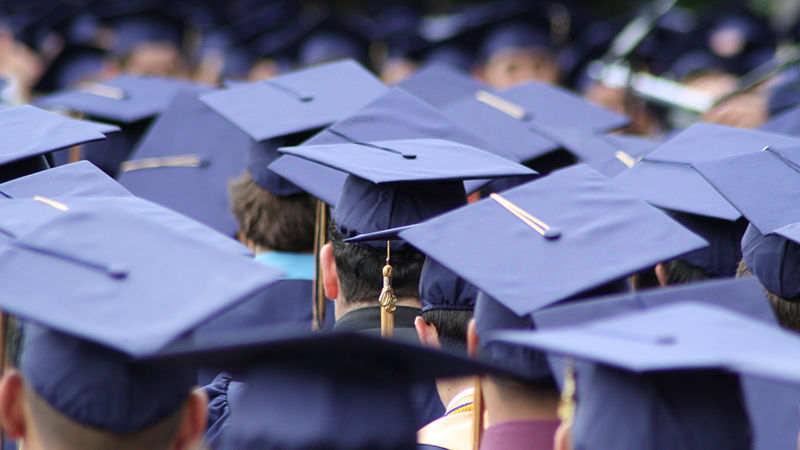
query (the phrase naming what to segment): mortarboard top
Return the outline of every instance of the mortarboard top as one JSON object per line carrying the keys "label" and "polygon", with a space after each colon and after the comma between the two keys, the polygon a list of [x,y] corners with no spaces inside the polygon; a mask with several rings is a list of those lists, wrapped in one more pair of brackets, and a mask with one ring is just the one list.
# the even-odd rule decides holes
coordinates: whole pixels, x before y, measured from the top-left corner
{"label": "mortarboard top", "polygon": [[[762,233],[751,223],[742,237],[741,246],[744,262],[749,270],[756,276],[764,287],[769,291],[784,299],[795,300],[800,296],[800,283],[795,275],[800,267],[800,246],[795,239],[788,239],[776,233]],[[792,235],[796,236],[798,227],[794,225],[785,228],[792,231]]]}
{"label": "mortarboard top", "polygon": [[[460,126],[429,104],[400,88],[394,87],[357,111],[322,131],[304,143],[304,145],[347,143],[355,141],[368,142],[383,140],[416,139],[432,138],[452,141],[505,156],[502,149],[493,148],[483,140]],[[274,171],[330,205],[335,205],[346,177],[345,173],[315,164],[287,155],[274,162],[270,167]],[[483,184],[483,180],[465,182],[465,187],[469,193]]]}
{"label": "mortarboard top", "polygon": [[[412,383],[446,377],[497,372],[501,370],[474,360],[417,345],[385,340],[357,333],[311,333],[271,328],[220,334],[201,341],[196,337],[175,345],[149,361],[182,366],[213,366],[229,370],[246,383],[226,433],[228,448],[310,448],[322,446],[329,448],[413,448],[416,418],[408,398]],[[392,423],[390,430],[383,427],[387,423]]]}
{"label": "mortarboard top", "polygon": [[[0,308],[24,321],[30,321],[25,334],[20,367],[27,383],[54,408],[76,422],[115,433],[129,433],[147,426],[166,416],[184,403],[195,376],[191,370],[146,368],[132,363],[131,359],[156,352],[209,318],[256,294],[280,278],[280,272],[236,255],[219,250],[134,213],[119,211],[70,211],[15,239],[0,250],[0,275],[4,288],[0,300]],[[238,283],[229,284],[233,276]],[[65,383],[72,388],[64,391]]]}
{"label": "mortarboard top", "polygon": [[399,83],[397,87],[404,89],[437,108],[443,108],[460,99],[473,95],[480,90],[484,90],[488,88],[484,83],[474,79],[467,74],[443,64],[433,64],[421,68],[405,80]]}
{"label": "mortarboard top", "polygon": [[119,55],[124,55],[135,49],[137,45],[148,42],[169,43],[182,50],[185,25],[183,21],[165,9],[160,7],[151,8],[135,5],[124,5],[122,11],[115,11],[115,16],[109,19],[114,31],[113,51]]}
{"label": "mortarboard top", "polygon": [[[332,214],[342,238],[416,223],[465,203],[466,194],[461,180],[536,174],[532,170],[490,153],[460,143],[435,139],[409,139],[405,140],[363,142],[323,145],[309,145],[281,148],[282,152],[349,173]],[[378,244],[364,243],[370,247]]]}
{"label": "mortarboard top", "polygon": [[759,131],[742,129],[713,124],[694,124],[662,144],[630,169],[622,173],[614,179],[614,183],[654,205],[679,212],[734,221],[742,215],[714,189],[693,167],[701,162],[736,155],[757,152],[768,146],[780,148],[800,145],[800,140],[787,136]]}
{"label": "mortarboard top", "polygon": [[122,164],[119,177],[120,183],[136,195],[173,209],[205,224],[228,236],[234,236],[239,227],[229,209],[228,181],[239,176],[246,166],[248,150],[255,144],[248,136],[199,100],[197,92],[182,91],[177,93],[163,113],[153,122],[128,160]]}
{"label": "mortarboard top", "polygon": [[38,106],[46,108],[63,108],[82,113],[87,116],[122,124],[128,124],[149,118],[163,111],[177,92],[184,90],[190,90],[198,93],[209,89],[209,87],[182,80],[144,76],[123,75],[101,83],[89,83],[70,89],[41,97],[34,102]]}
{"label": "mortarboard top", "polygon": [[92,79],[98,76],[106,63],[107,53],[104,49],[88,45],[71,44],[65,47],[48,66],[44,73],[33,88],[34,92],[49,92],[74,86],[78,82]]}
{"label": "mortarboard top", "polygon": [[271,79],[202,96],[201,100],[257,141],[268,139],[324,127],[354,112],[386,91],[385,86],[365,69],[352,60],[343,60],[285,74]]}
{"label": "mortarboard top", "polygon": [[86,161],[78,161],[17,178],[0,184],[0,197],[17,198],[32,198],[37,195],[45,197],[81,197],[96,196],[115,197],[132,196],[130,192],[90,162]]}
{"label": "mortarboard top", "polygon": [[[603,175],[583,164],[555,172],[545,177],[504,192],[502,197],[487,198],[436,218],[400,233],[401,238],[461,276],[520,316],[624,277],[642,269],[707,245],[702,239],[691,233],[660,211],[629,195],[609,182]],[[493,270],[486,270],[487,261]]]}
{"label": "mortarboard top", "polygon": [[526,162],[558,148],[558,144],[547,138],[532,131],[525,121],[521,120],[525,115],[524,110],[515,105],[509,103],[495,92],[488,90],[481,90],[473,95],[452,104],[443,109],[444,115],[454,122],[485,140],[494,148],[499,149],[512,160],[519,162]]}
{"label": "mortarboard top", "polygon": [[529,121],[529,126],[541,134],[545,134],[550,126],[567,127],[574,127],[598,132],[613,130],[624,126],[631,122],[629,118],[613,111],[591,103],[578,95],[564,88],[536,81],[530,81],[521,85],[499,92],[498,96],[523,108],[526,116],[522,119]]}
{"label": "mortarboard top", "polygon": [[494,26],[487,34],[484,38],[479,51],[479,56],[482,61],[487,61],[494,55],[504,50],[514,48],[544,48],[550,51],[551,45],[551,39],[549,27],[544,24],[535,23],[535,21],[511,20]]}
{"label": "mortarboard top", "polygon": [[1,202],[0,207],[6,217],[0,219],[0,226],[8,236],[21,236],[48,222],[61,216],[66,212],[84,212],[93,213],[111,211],[119,211],[130,214],[135,214],[153,221],[162,226],[228,253],[250,257],[253,253],[239,242],[177,212],[131,195],[103,196],[85,196],[77,197],[55,196],[50,197],[40,194],[34,196],[18,197],[14,200]]}
{"label": "mortarboard top", "polygon": [[3,148],[0,152],[0,166],[27,158],[83,143],[105,139],[105,134],[120,130],[116,126],[65,117],[28,105],[0,109],[0,138]]}

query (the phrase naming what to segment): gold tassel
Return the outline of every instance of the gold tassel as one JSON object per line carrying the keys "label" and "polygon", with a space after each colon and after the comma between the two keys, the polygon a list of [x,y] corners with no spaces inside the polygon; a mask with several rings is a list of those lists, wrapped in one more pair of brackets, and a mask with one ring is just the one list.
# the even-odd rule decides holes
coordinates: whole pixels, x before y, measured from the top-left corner
{"label": "gold tassel", "polygon": [[564,381],[557,413],[559,418],[563,424],[570,424],[573,422],[575,414],[575,395],[576,389],[574,363],[572,359],[567,359],[567,364],[565,368]]}
{"label": "gold tassel", "polygon": [[474,389],[473,402],[473,421],[472,425],[473,429],[473,449],[478,450],[482,436],[484,425],[484,421],[485,407],[483,399],[482,390],[481,377],[476,374],[473,378]]}
{"label": "gold tassel", "polygon": [[379,299],[379,304],[381,307],[381,336],[384,338],[392,338],[394,326],[394,312],[396,308],[397,299],[393,291],[391,284],[393,273],[393,268],[390,264],[390,241],[387,240],[387,252],[386,263],[382,270],[383,280],[383,287]]}
{"label": "gold tassel", "polygon": [[327,300],[325,296],[320,259],[321,250],[327,240],[326,232],[327,228],[328,214],[327,206],[322,200],[317,200],[314,241],[315,261],[315,281],[314,288],[312,292],[312,330],[317,331],[325,329],[326,320],[326,314]]}

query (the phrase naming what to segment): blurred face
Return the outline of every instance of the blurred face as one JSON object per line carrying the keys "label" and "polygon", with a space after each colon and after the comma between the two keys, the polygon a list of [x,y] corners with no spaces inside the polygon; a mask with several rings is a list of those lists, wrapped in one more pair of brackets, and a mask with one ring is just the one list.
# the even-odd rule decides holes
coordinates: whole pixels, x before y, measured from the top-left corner
{"label": "blurred face", "polygon": [[135,75],[145,75],[167,77],[187,77],[187,72],[183,60],[177,48],[172,45],[163,43],[143,43],[135,47],[126,60],[123,69],[124,72]]}
{"label": "blurred face", "polygon": [[535,80],[555,85],[559,77],[559,71],[554,56],[547,50],[538,48],[534,49],[512,48],[497,52],[490,58],[484,69],[483,77],[485,82],[494,88],[501,89],[512,87],[531,80]]}

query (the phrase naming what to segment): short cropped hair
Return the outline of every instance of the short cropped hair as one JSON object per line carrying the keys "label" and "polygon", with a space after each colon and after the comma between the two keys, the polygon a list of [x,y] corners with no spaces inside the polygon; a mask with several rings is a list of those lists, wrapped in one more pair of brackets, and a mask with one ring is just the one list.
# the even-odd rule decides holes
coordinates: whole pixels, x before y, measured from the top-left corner
{"label": "short cropped hair", "polygon": [[[385,264],[386,252],[363,246],[345,242],[331,219],[328,228],[328,238],[332,245],[340,289],[345,303],[350,304],[364,303],[368,302],[377,304],[378,298],[383,286],[382,268]],[[397,298],[408,297],[420,298],[418,286],[424,257],[421,253],[412,250],[401,252],[392,251],[391,258],[391,264],[393,268],[392,287]]]}
{"label": "short cropped hair", "polygon": [[673,259],[663,264],[666,275],[666,281],[668,285],[679,284],[686,284],[712,278],[714,277],[700,268],[687,263],[679,259]]}
{"label": "short cropped hair", "polygon": [[[781,297],[767,289],[762,283],[762,288],[773,309],[779,323],[784,327],[800,332],[800,296],[788,299]],[[745,278],[754,276],[744,260],[740,260],[737,270],[736,278]]]}
{"label": "short cropped hair", "polygon": [[466,353],[466,334],[469,321],[473,315],[473,311],[449,310],[430,310],[422,312],[421,316],[426,323],[435,327],[439,337],[439,341],[443,349],[449,350],[461,353]]}
{"label": "short cropped hair", "polygon": [[231,202],[231,209],[239,225],[241,233],[260,247],[278,251],[304,253],[313,251],[316,202],[314,198],[306,193],[282,197],[274,194],[262,188],[254,182],[248,170],[241,178],[231,181],[229,185],[229,195]]}
{"label": "short cropped hair", "polygon": [[63,448],[79,448],[83,450],[104,450],[108,449],[121,450],[150,449],[157,450],[168,449],[176,437],[186,410],[185,404],[165,418],[156,423],[145,428],[128,434],[119,434],[87,426],[74,421],[56,410],[26,384],[24,388],[24,397],[30,408],[31,413],[45,447],[54,449]]}

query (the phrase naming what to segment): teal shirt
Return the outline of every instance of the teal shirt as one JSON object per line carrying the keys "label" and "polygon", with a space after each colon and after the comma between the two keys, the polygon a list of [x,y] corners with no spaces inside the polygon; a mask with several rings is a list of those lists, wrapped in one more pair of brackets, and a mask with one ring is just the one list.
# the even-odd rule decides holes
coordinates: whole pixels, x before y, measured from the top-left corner
{"label": "teal shirt", "polygon": [[285,274],[283,279],[313,280],[315,273],[314,254],[309,254],[275,251],[271,251],[257,255],[253,260],[276,268],[282,270]]}

